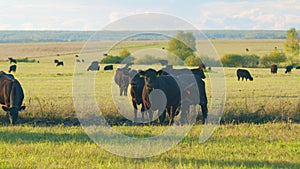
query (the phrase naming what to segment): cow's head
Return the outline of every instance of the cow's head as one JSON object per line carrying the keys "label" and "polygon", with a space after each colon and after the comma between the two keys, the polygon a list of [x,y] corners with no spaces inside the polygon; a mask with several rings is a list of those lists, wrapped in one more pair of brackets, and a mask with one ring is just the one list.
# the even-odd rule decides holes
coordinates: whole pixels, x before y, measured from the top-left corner
{"label": "cow's head", "polygon": [[250,76],[249,80],[252,81],[253,81],[253,77]]}
{"label": "cow's head", "polygon": [[19,110],[21,113],[24,109],[25,110],[26,107],[24,106],[18,107],[20,108],[16,107],[10,107],[2,106],[2,109],[7,112],[8,117],[9,115],[10,124],[13,125],[14,125],[18,118],[18,114]]}
{"label": "cow's head", "polygon": [[152,69],[149,69],[145,71],[140,71],[139,74],[143,76],[145,81],[145,85],[148,91],[149,92],[150,92],[154,89],[157,88],[158,83],[157,80],[158,72],[156,70]]}

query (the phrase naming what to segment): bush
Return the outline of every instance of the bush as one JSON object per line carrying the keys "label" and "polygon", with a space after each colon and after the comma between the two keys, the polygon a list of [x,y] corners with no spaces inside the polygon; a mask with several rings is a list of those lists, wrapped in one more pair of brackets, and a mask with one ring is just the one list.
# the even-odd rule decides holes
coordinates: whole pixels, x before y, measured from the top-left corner
{"label": "bush", "polygon": [[266,55],[261,58],[261,64],[266,67],[270,67],[273,64],[279,64],[283,62],[287,61],[287,56],[286,58],[285,53],[281,52],[277,52],[275,49],[275,51],[270,53],[271,54]]}
{"label": "bush", "polygon": [[35,62],[37,61],[34,59],[28,59],[27,57],[25,58],[20,58],[15,60],[18,62],[23,62],[27,63],[32,62],[30,63]]}
{"label": "bush", "polygon": [[185,61],[185,65],[190,66],[197,66],[202,63],[199,57],[197,57],[193,55],[189,56],[185,59],[184,63]]}
{"label": "bush", "polygon": [[120,56],[115,56],[110,55],[106,56],[106,57],[102,59],[100,63],[105,64],[117,64],[122,62],[122,58],[118,57]]}

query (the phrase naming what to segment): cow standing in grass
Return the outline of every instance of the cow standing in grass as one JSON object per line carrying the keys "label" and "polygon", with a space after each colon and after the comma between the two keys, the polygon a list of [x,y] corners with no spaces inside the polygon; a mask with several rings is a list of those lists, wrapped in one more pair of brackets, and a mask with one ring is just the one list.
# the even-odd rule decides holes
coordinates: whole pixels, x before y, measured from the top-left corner
{"label": "cow standing in grass", "polygon": [[275,64],[271,66],[271,73],[273,74],[277,74],[278,66],[277,68],[277,64],[276,66]]}
{"label": "cow standing in grass", "polygon": [[[131,84],[130,91],[131,99],[134,110],[134,121],[137,121],[137,114],[138,110],[137,106],[140,105],[141,105],[142,123],[144,120],[145,107],[144,105],[142,97],[142,94],[145,83],[144,78],[140,76],[140,74],[135,70],[131,70],[130,73],[130,86]],[[151,121],[153,120],[151,119],[150,119]]]}
{"label": "cow standing in grass", "polygon": [[246,79],[246,82],[248,78],[250,81],[253,81],[253,78],[248,70],[242,69],[238,69],[237,72],[237,76],[239,81],[241,77],[243,82],[244,78]]}
{"label": "cow standing in grass", "polygon": [[5,105],[1,107],[5,111],[6,111],[10,121],[10,124],[13,125],[15,124],[18,118],[18,112],[24,110],[26,106],[22,106],[22,104],[24,97],[23,89],[22,89],[21,85],[18,80],[14,78],[14,76],[10,74],[6,74],[5,72],[1,71],[0,72],[0,104]]}
{"label": "cow standing in grass", "polygon": [[[167,75],[162,76],[158,76],[159,74],[156,70],[152,69],[149,69],[145,71],[141,71],[140,74],[144,77],[145,83],[143,90],[142,96],[144,105],[147,110],[150,110],[149,115],[149,117],[152,117],[152,111],[158,110],[161,115],[159,116],[159,120],[161,124],[164,122],[166,116],[166,112],[168,112],[170,119],[170,124],[172,124],[174,120],[174,116],[176,115],[176,112],[180,105],[181,98],[180,97],[180,89],[174,77]],[[165,101],[161,94],[160,91],[165,95]],[[152,93],[150,92],[154,92],[154,94]]]}
{"label": "cow standing in grass", "polygon": [[124,96],[127,96],[127,92],[129,84],[129,73],[130,69],[128,67],[124,67],[122,68],[118,68],[116,71],[114,78],[115,83],[119,86],[120,91],[120,95],[121,97],[124,93]]}

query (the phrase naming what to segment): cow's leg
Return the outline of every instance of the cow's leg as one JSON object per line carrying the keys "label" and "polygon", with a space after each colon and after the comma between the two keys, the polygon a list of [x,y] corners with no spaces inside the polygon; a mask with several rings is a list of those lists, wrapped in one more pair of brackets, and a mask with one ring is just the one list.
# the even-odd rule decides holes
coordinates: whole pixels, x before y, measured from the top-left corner
{"label": "cow's leg", "polygon": [[207,121],[208,111],[207,104],[206,103],[202,103],[201,105],[202,115],[203,115],[202,124],[205,124]]}
{"label": "cow's leg", "polygon": [[137,120],[137,106],[136,102],[133,101],[132,103],[134,108],[134,122],[138,121]]}
{"label": "cow's leg", "polygon": [[159,117],[159,120],[160,124],[163,124],[164,120],[165,122],[166,114],[166,108]]}
{"label": "cow's leg", "polygon": [[128,87],[125,87],[124,90],[124,96],[127,96]]}
{"label": "cow's leg", "polygon": [[240,80],[240,76],[236,76],[238,77],[238,82]]}
{"label": "cow's leg", "polygon": [[181,124],[186,124],[187,122],[187,116],[189,112],[189,105],[185,103],[183,105],[182,103],[181,110],[182,108],[181,112],[180,119]]}
{"label": "cow's leg", "polygon": [[[142,117],[142,123],[144,120],[145,107],[143,103],[142,105],[141,111]],[[149,119],[150,117],[150,112],[148,110],[149,114]],[[152,119],[149,120],[152,121]]]}
{"label": "cow's leg", "polygon": [[122,96],[122,95],[123,90],[121,86],[120,88],[120,96]]}

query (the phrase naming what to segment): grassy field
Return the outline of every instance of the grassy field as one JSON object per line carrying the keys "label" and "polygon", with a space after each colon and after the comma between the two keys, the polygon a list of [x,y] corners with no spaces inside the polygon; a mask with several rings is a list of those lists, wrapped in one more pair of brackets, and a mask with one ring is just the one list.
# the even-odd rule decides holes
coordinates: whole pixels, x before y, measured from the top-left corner
{"label": "grassy field", "polygon": [[[4,127],[0,127],[0,167],[3,168],[121,168],[161,168],[165,169],[172,168],[186,168],[190,169],[199,168],[300,168],[299,155],[300,124],[295,124],[277,123],[273,124],[254,125],[252,124],[230,125],[223,125],[218,128],[210,139],[203,144],[198,143],[197,139],[201,129],[200,125],[195,126],[187,136],[176,146],[172,149],[160,155],[149,158],[138,159],[134,159],[117,156],[104,150],[89,139],[85,134],[80,127],[63,127],[59,126],[51,127],[34,127],[28,126]],[[139,137],[144,137],[141,131],[146,129],[151,130],[155,127],[143,126],[145,127],[134,126],[130,127],[114,127],[125,133],[130,133],[134,130]],[[155,126],[156,129],[163,130],[168,127],[161,127]]]}
{"label": "grassy field", "polygon": [[[226,101],[223,115],[221,121],[227,124],[219,126],[210,139],[204,144],[198,143],[198,138],[202,125],[197,124],[183,141],[169,151],[155,157],[140,159],[133,159],[117,156],[105,151],[90,139],[78,125],[72,97],[72,84],[76,55],[80,50],[80,43],[54,43],[52,44],[33,44],[37,47],[42,45],[48,53],[36,55],[32,53],[39,53],[34,47],[30,53],[31,44],[10,44],[14,47],[7,48],[0,45],[0,51],[10,50],[12,56],[26,57],[32,56],[40,63],[18,63],[15,75],[22,85],[25,93],[24,103],[27,107],[26,111],[21,113],[17,126],[7,126],[7,119],[4,112],[0,110],[0,168],[155,168],[289,168],[300,168],[300,132],[300,88],[299,84],[300,70],[293,70],[291,74],[284,74],[284,69],[279,69],[278,75],[272,75],[268,69],[256,68],[248,69],[254,77],[254,81],[238,81],[235,73],[237,68],[224,68],[226,83]],[[161,132],[167,130],[168,126],[127,126],[122,115],[118,111],[119,107],[115,100],[123,100],[129,105],[125,108],[132,109],[128,97],[120,97],[112,95],[118,92],[113,81],[114,71],[103,71],[104,64],[95,77],[95,96],[102,113],[115,128],[122,133],[139,137],[148,137],[151,131]],[[267,53],[273,50],[275,45],[281,50],[283,46],[283,41],[267,40],[213,40],[212,42],[219,53],[242,53],[247,48],[254,53]],[[208,98],[211,99],[211,78],[220,70],[212,67],[212,71],[208,72],[206,82]],[[132,50],[136,51],[149,46],[160,47],[165,44],[159,42],[150,42],[145,45],[121,44],[127,47],[132,45]],[[61,67],[55,67],[54,59],[64,60],[65,66]],[[0,69],[7,71],[9,67],[8,61],[1,61]],[[13,55],[14,51],[21,55]],[[58,52],[58,47],[63,52]]]}

